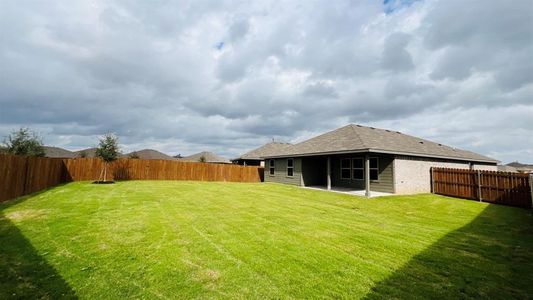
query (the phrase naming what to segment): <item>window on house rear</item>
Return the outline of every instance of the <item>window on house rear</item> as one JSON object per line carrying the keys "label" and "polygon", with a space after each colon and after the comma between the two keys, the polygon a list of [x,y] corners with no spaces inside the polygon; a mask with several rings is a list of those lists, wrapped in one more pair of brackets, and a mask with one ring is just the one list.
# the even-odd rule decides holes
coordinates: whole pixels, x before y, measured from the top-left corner
{"label": "window on house rear", "polygon": [[275,173],[275,161],[276,160],[273,159],[269,160],[269,173],[270,175],[274,175]]}
{"label": "window on house rear", "polygon": [[370,180],[378,180],[379,174],[379,165],[378,158],[376,157],[370,157],[369,159],[370,169],[369,167],[370,173]]}
{"label": "window on house rear", "polygon": [[346,158],[345,159],[341,159],[341,179],[350,179],[351,177],[350,173],[351,171],[350,159]]}
{"label": "window on house rear", "polygon": [[288,159],[287,160],[287,176],[293,176],[294,174],[294,159],[290,158]]}
{"label": "window on house rear", "polygon": [[364,162],[363,158],[356,158],[352,159],[352,173],[353,179],[362,180],[364,179]]}

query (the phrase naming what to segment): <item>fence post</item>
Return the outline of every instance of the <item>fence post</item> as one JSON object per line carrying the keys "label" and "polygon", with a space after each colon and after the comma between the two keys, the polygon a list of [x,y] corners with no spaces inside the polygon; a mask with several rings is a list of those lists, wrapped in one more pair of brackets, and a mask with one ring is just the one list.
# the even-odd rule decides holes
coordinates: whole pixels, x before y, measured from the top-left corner
{"label": "fence post", "polygon": [[482,188],[481,183],[481,171],[479,170],[477,170],[478,180],[478,197],[480,202],[482,202],[482,197],[481,190],[482,192],[481,186]]}
{"label": "fence post", "polygon": [[430,169],[431,175],[430,173],[431,179],[431,193],[435,193],[434,190],[434,167],[431,167]]}
{"label": "fence post", "polygon": [[533,173],[530,173],[529,176],[529,182],[531,193],[531,207],[533,207]]}
{"label": "fence post", "polygon": [[28,181],[28,177],[29,161],[29,156],[25,156],[25,165],[24,178],[22,190],[22,195],[26,195]]}

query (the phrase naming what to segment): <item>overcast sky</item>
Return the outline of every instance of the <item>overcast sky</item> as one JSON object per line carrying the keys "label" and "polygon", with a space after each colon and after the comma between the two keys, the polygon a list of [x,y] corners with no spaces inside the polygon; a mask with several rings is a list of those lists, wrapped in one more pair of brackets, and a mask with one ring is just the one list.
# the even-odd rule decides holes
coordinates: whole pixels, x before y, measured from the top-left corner
{"label": "overcast sky", "polygon": [[351,123],[391,129],[481,153],[506,162],[517,160],[533,164],[533,1],[466,0],[328,1],[162,1],[99,0],[95,1],[46,1],[0,0],[0,137],[21,126],[28,126],[42,134],[45,143],[75,150],[96,145],[98,135],[109,131],[118,134],[124,152],[149,147],[171,154],[189,154],[206,149],[231,158],[271,140],[294,142]]}

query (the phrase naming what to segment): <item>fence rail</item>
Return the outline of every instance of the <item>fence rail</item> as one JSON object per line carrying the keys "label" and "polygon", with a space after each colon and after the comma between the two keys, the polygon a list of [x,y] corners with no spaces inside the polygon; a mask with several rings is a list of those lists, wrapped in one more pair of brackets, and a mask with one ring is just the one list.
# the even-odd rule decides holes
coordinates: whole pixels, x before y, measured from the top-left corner
{"label": "fence rail", "polygon": [[507,205],[528,208],[532,208],[533,194],[531,183],[532,180],[528,174],[504,172],[440,168],[431,168],[432,193],[462,198]]}
{"label": "fence rail", "polygon": [[[30,157],[0,154],[0,202],[6,200],[32,193],[66,182],[95,180],[99,179],[103,164],[101,160],[96,158],[87,158],[65,159]],[[260,182],[263,178],[263,168],[255,166],[244,166],[225,164],[217,164],[160,160],[120,159],[108,165],[108,178],[115,180],[187,180],[210,181],[249,182]]]}

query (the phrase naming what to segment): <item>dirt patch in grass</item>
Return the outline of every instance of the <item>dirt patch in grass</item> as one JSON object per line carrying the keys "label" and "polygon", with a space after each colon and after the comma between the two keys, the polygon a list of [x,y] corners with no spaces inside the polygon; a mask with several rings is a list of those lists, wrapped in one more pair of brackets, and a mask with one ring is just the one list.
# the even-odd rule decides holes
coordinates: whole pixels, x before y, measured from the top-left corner
{"label": "dirt patch in grass", "polygon": [[20,210],[12,212],[6,214],[5,217],[14,222],[22,222],[28,220],[42,219],[46,217],[50,211],[45,209],[28,209],[24,210]]}
{"label": "dirt patch in grass", "polygon": [[218,271],[210,269],[203,269],[205,270],[200,270],[195,274],[195,278],[197,281],[204,282],[215,282],[219,279],[220,275],[220,273]]}

